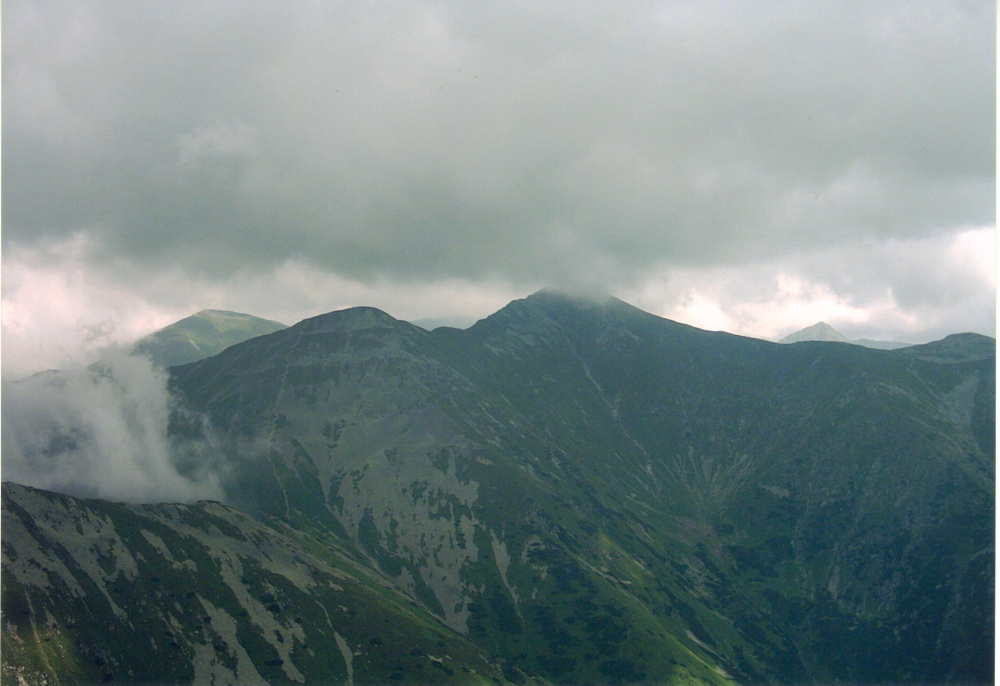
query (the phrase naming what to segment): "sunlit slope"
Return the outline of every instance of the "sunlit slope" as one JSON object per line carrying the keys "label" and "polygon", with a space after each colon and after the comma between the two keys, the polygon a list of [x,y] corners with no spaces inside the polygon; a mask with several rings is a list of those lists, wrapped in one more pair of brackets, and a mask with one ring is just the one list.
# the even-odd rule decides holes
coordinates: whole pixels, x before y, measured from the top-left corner
{"label": "sunlit slope", "polygon": [[284,324],[240,313],[217,310],[203,310],[155,332],[139,340],[133,347],[134,352],[149,357],[156,367],[163,368],[193,362],[217,354],[226,348],[237,343],[286,328]]}
{"label": "sunlit slope", "polygon": [[[594,301],[543,292],[512,304],[467,330],[443,329],[428,332],[366,307],[331,313],[173,371],[174,387],[190,408],[174,422],[179,436],[210,435],[233,467],[228,487],[233,504],[290,521],[316,520],[348,537],[400,588],[453,629],[529,672],[566,682],[698,679],[778,682],[978,680],[992,673],[992,603],[994,355],[948,355],[947,359],[828,343],[788,346],[698,330],[649,315],[613,299]],[[989,349],[993,340],[975,336],[979,349]]]}

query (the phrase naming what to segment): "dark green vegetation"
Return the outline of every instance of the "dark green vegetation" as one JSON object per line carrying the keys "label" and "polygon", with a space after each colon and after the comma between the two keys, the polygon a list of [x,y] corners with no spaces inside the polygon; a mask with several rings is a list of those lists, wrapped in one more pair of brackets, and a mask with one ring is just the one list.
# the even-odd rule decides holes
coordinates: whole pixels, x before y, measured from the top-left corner
{"label": "dark green vegetation", "polygon": [[3,485],[3,561],[4,683],[115,683],[212,683],[255,684],[288,682],[337,683],[454,682],[492,684],[502,679],[503,664],[489,664],[484,651],[447,628],[411,601],[390,589],[386,581],[347,548],[331,547],[325,536],[278,521],[267,524],[218,503],[134,506],[97,500],[82,500],[7,483]]}
{"label": "dark green vegetation", "polygon": [[284,324],[239,313],[216,310],[204,310],[162,329],[138,341],[134,347],[134,352],[148,356],[155,366],[162,369],[192,362],[214,355],[235,344],[286,328]]}
{"label": "dark green vegetation", "polygon": [[[353,682],[539,678],[558,683],[875,683],[991,683],[993,675],[995,340],[968,334],[893,352],[823,341],[783,345],[694,329],[644,313],[616,300],[590,301],[543,292],[511,305],[469,329],[423,330],[366,307],[332,313],[229,348],[217,356],[171,370],[173,391],[181,401],[171,426],[176,442],[203,445],[224,456],[229,509],[213,504],[135,507],[4,488],[4,672],[67,674],[120,680],[155,673],[173,636],[184,656],[162,680],[236,679],[242,658],[263,681],[348,681],[336,634],[353,652]],[[104,639],[115,620],[131,628]],[[157,595],[151,575],[173,595]]]}

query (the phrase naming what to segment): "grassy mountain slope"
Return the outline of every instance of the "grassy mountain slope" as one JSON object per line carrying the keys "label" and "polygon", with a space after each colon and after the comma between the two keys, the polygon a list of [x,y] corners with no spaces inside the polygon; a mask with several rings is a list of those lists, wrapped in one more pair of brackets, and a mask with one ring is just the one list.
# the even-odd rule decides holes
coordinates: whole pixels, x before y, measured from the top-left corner
{"label": "grassy mountain slope", "polygon": [[297,542],[304,537],[369,573],[391,597],[416,603],[456,647],[474,644],[517,681],[532,675],[559,683],[787,683],[986,682],[992,679],[995,373],[995,341],[973,334],[896,352],[818,341],[789,346],[699,330],[650,315],[614,299],[579,299],[545,291],[511,304],[468,329],[424,330],[367,307],[331,313],[234,346],[213,357],[170,370],[178,405],[171,425],[175,441],[209,446],[224,464],[227,501]]}
{"label": "grassy mountain slope", "polygon": [[3,485],[4,683],[396,683],[494,683],[505,680],[499,666],[487,662],[484,653],[388,587],[382,577],[357,561],[349,545],[330,546],[331,538],[278,522],[267,524],[219,504],[132,506],[96,500],[82,500],[7,483]]}
{"label": "grassy mountain slope", "polygon": [[229,492],[241,506],[283,517],[329,517],[405,590],[457,631],[539,675],[566,682],[696,678],[794,682],[972,679],[991,673],[990,585],[992,576],[993,450],[980,434],[994,408],[984,390],[993,387],[994,357],[958,361],[824,343],[785,346],[694,329],[649,315],[612,299],[595,303],[544,292],[513,304],[467,330],[425,331],[364,308],[325,315],[175,372],[176,389],[225,437],[236,468]]}
{"label": "grassy mountain slope", "polygon": [[138,341],[133,348],[134,353],[148,356],[156,367],[164,369],[169,367],[192,362],[217,354],[226,348],[237,343],[286,328],[284,324],[239,313],[216,310],[203,310],[155,332]]}

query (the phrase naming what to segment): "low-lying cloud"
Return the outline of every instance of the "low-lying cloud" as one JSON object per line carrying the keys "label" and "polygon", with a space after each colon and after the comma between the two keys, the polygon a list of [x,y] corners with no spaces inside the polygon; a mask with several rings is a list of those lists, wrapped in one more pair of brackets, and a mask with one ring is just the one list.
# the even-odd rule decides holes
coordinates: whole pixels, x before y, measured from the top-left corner
{"label": "low-lying cloud", "polygon": [[2,386],[2,479],[82,497],[92,497],[131,502],[173,502],[223,498],[219,474],[209,452],[201,451],[201,459],[191,460],[191,454],[202,446],[176,445],[166,435],[173,401],[167,389],[165,373],[154,370],[148,358],[117,353],[92,367],[43,372],[18,381],[4,380]]}
{"label": "low-lying cloud", "polygon": [[992,335],[996,327],[996,244],[994,227],[971,228],[951,236],[936,236],[889,243],[867,242],[746,265],[733,265],[704,270],[674,270],[669,278],[623,294],[627,301],[660,315],[704,328],[775,340],[819,321],[825,321],[849,337],[924,343],[963,331]]}

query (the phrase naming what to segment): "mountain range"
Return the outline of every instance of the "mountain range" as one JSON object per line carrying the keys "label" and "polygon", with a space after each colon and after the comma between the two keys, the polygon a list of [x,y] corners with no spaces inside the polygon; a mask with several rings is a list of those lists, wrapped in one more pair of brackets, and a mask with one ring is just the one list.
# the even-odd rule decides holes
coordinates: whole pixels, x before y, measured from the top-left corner
{"label": "mountain range", "polygon": [[3,484],[3,681],[263,683],[988,683],[993,677],[995,442],[995,340],[972,333],[891,352],[818,341],[787,345],[696,329],[643,312],[614,298],[594,299],[543,291],[511,304],[467,329],[423,329],[368,307],[337,311],[243,341],[205,359],[169,368],[170,438],[179,470],[215,468],[226,503],[134,505],[73,497],[9,483]]}
{"label": "mountain range", "polygon": [[868,339],[859,339],[849,340],[841,333],[825,322],[820,322],[783,337],[779,342],[784,344],[809,341],[821,341],[850,343],[871,348],[890,350],[907,347],[913,344],[900,342]]}

